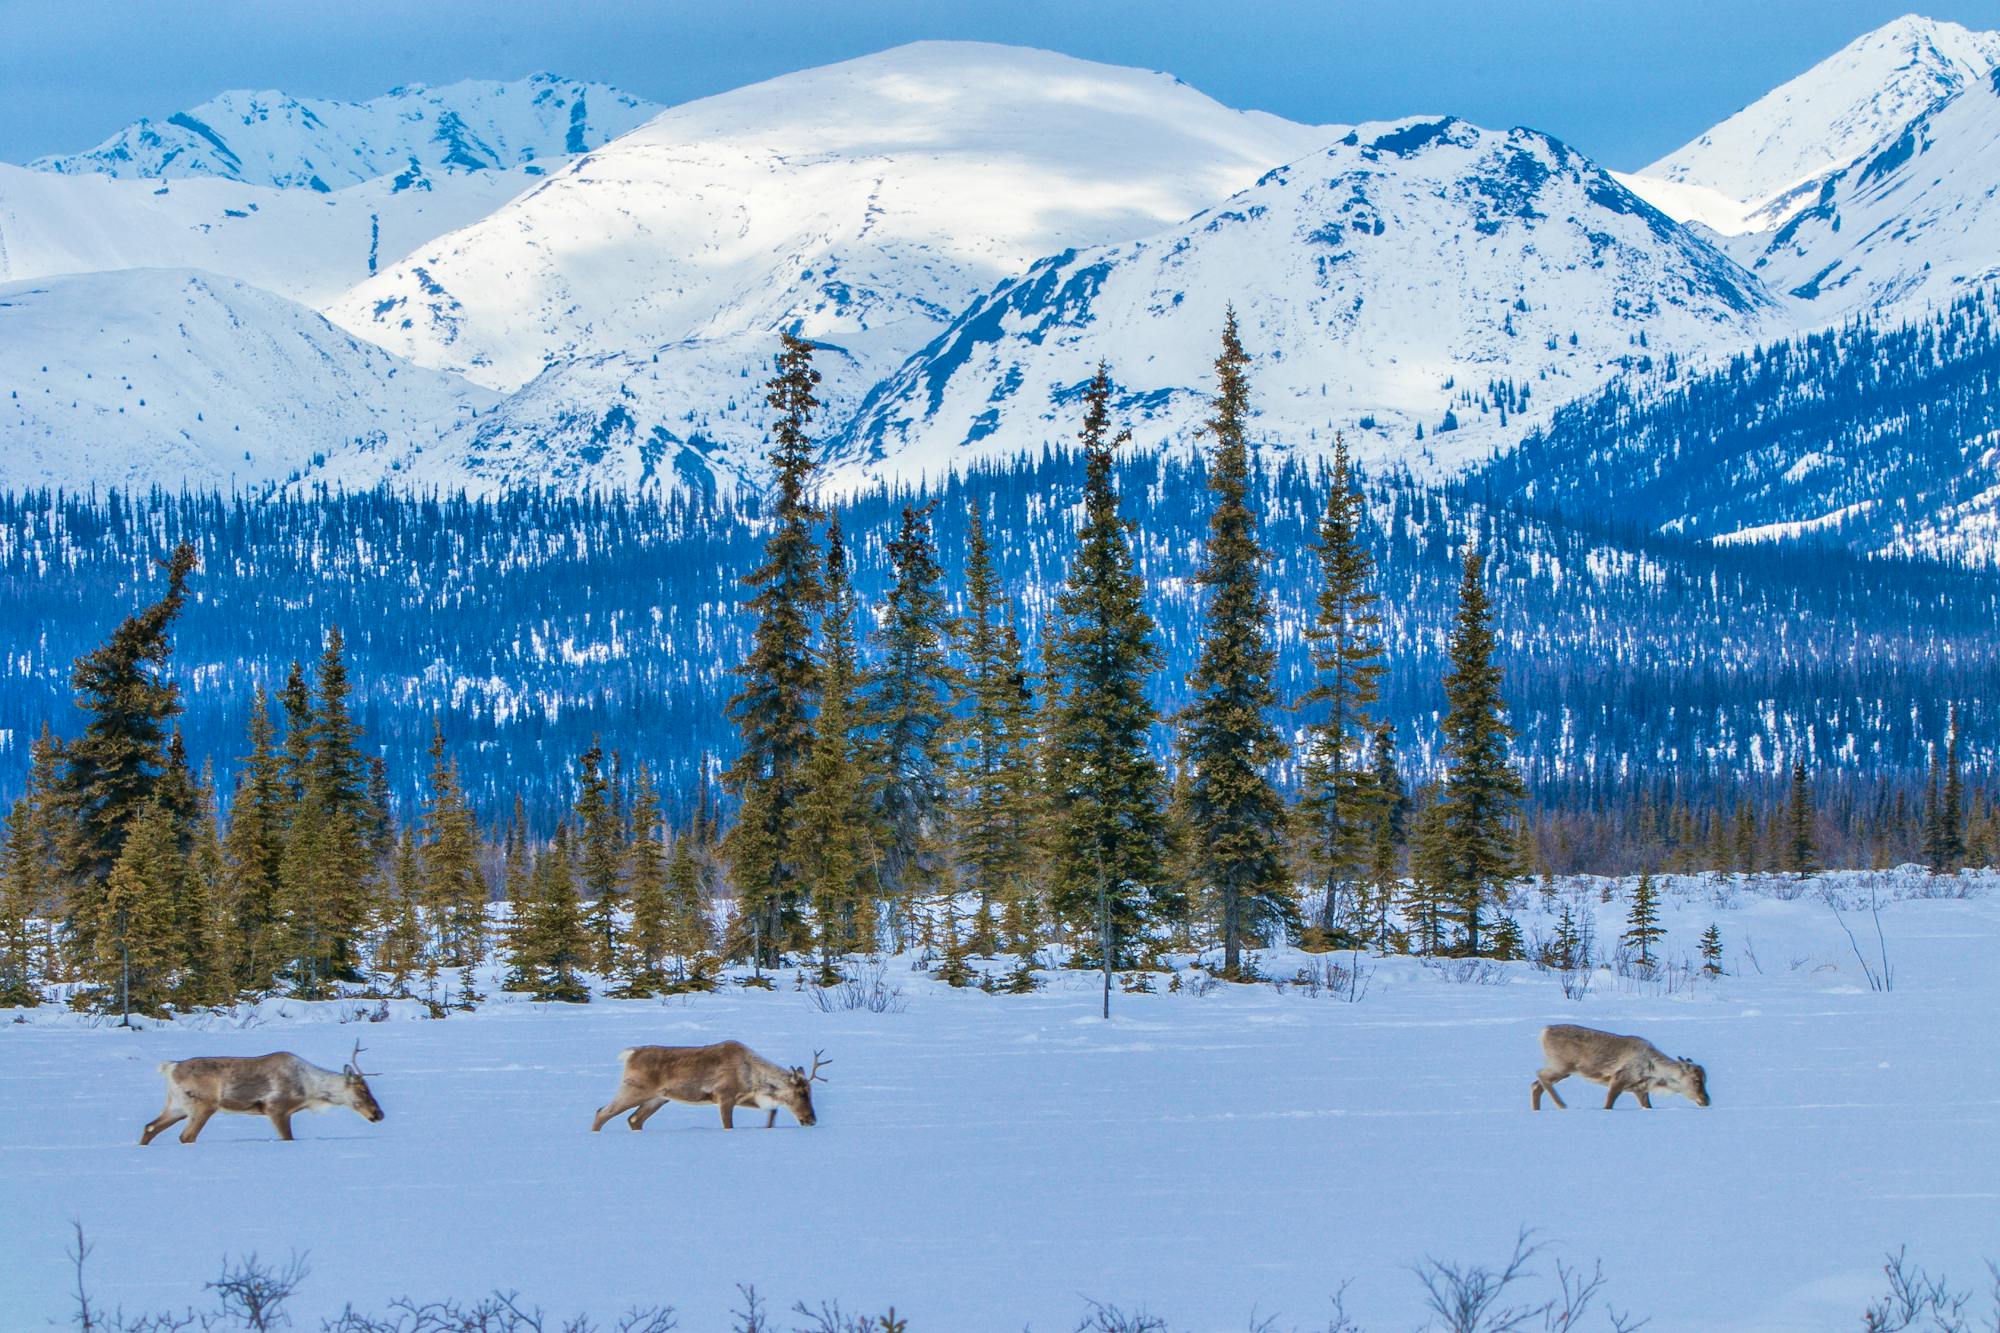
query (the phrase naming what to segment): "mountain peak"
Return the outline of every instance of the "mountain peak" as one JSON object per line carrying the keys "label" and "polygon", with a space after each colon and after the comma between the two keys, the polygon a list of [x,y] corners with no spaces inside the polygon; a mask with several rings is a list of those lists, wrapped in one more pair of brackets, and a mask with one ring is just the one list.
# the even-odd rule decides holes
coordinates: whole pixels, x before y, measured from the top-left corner
{"label": "mountain peak", "polygon": [[1643,170],[1641,176],[1714,191],[1751,209],[1872,152],[1899,137],[1911,123],[1990,75],[2000,60],[2000,33],[1978,31],[1911,13],[1872,30]]}
{"label": "mountain peak", "polygon": [[232,90],[161,120],[141,119],[87,151],[42,158],[31,164],[37,170],[62,174],[98,174],[130,179],[220,178],[255,185],[330,191],[399,172],[456,172],[515,167],[589,151],[651,118],[660,108],[608,85],[574,80],[543,71],[510,81],[467,80],[441,86],[405,85],[363,102],[297,97],[278,90]]}

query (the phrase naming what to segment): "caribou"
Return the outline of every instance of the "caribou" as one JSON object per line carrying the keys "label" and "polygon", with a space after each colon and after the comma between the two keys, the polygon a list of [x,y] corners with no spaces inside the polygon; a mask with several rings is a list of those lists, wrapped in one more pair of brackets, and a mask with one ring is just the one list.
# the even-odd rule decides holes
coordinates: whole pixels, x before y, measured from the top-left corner
{"label": "caribou", "polygon": [[161,1063],[158,1067],[167,1084],[167,1102],[161,1114],[143,1128],[140,1145],[149,1144],[158,1134],[183,1120],[188,1121],[178,1139],[191,1145],[216,1111],[268,1116],[281,1141],[292,1141],[291,1116],[300,1111],[346,1106],[372,1123],[386,1118],[357,1065],[363,1048],[357,1040],[353,1053],[340,1072],[323,1069],[292,1053],[280,1052],[252,1057],[206,1057]]}
{"label": "caribou", "polygon": [[1531,1108],[1538,1111],[1545,1091],[1560,1109],[1567,1107],[1554,1085],[1573,1073],[1608,1087],[1605,1108],[1610,1110],[1623,1092],[1632,1092],[1642,1108],[1651,1109],[1651,1091],[1677,1092],[1701,1107],[1710,1106],[1703,1067],[1689,1059],[1668,1057],[1647,1040],[1573,1025],[1552,1025],[1544,1028],[1540,1037],[1545,1063],[1532,1084]]}
{"label": "caribou", "polygon": [[699,1047],[643,1046],[621,1050],[622,1078],[612,1100],[597,1111],[591,1130],[596,1133],[610,1119],[629,1111],[628,1124],[636,1132],[667,1102],[717,1105],[723,1129],[733,1129],[735,1109],[768,1110],[766,1129],[773,1127],[779,1108],[787,1109],[802,1127],[816,1124],[810,1085],[825,1081],[819,1071],[832,1062],[815,1050],[811,1071],[798,1066],[786,1068],[756,1054],[740,1042],[726,1041]]}

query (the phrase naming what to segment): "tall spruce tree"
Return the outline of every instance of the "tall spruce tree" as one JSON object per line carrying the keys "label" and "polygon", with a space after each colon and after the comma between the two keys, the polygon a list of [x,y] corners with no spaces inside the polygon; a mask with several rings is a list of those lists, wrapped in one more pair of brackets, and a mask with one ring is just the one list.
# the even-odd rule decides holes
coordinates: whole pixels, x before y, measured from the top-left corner
{"label": "tall spruce tree", "polygon": [[625,993],[636,998],[654,994],[665,981],[664,962],[668,953],[666,848],[662,840],[663,830],[658,792],[649,769],[642,765],[636,773],[631,807],[631,833],[625,861],[626,883],[632,910],[622,969],[626,977]]}
{"label": "tall spruce tree", "polygon": [[106,882],[101,927],[93,938],[95,973],[107,990],[105,1007],[121,1013],[127,1023],[132,1014],[158,1015],[173,997],[187,951],[187,942],[176,926],[176,905],[187,869],[171,813],[156,801],[148,799],[131,821],[119,855]]}
{"label": "tall spruce tree", "polygon": [[954,630],[961,658],[956,828],[961,884],[978,897],[979,910],[972,948],[990,953],[996,945],[994,915],[997,906],[1012,945],[1024,951],[1031,947],[1034,917],[1033,842],[1036,791],[1034,698],[1009,600],[994,567],[982,507],[976,502],[968,512],[965,558],[965,609]]}
{"label": "tall spruce tree", "polygon": [[435,950],[440,967],[463,968],[477,965],[483,956],[489,888],[480,867],[480,836],[475,816],[467,803],[456,764],[448,754],[441,720],[434,720],[427,802],[421,811],[422,837],[420,852],[423,898],[436,939]]}
{"label": "tall spruce tree", "polygon": [[1495,659],[1490,607],[1483,584],[1484,560],[1477,552],[1468,552],[1463,565],[1458,609],[1448,647],[1451,669],[1443,681],[1448,706],[1441,727],[1446,779],[1439,803],[1442,814],[1445,863],[1463,951],[1471,957],[1480,954],[1483,909],[1518,872],[1518,845],[1510,825],[1526,789],[1510,762],[1501,669]]}
{"label": "tall spruce tree", "polygon": [[594,738],[591,746],[579,757],[577,765],[577,795],[572,812],[576,830],[576,848],[583,895],[588,901],[587,923],[593,940],[592,962],[596,971],[609,977],[618,967],[621,957],[621,873],[624,856],[625,831],[613,797],[613,786],[604,769],[605,756],[600,742]]}
{"label": "tall spruce tree", "polygon": [[352,716],[351,693],[342,635],[337,628],[328,630],[303,719],[290,681],[286,706],[289,727],[305,735],[287,734],[287,756],[300,790],[281,866],[281,888],[289,925],[292,980],[302,996],[317,997],[331,981],[360,979],[360,936],[374,914],[373,893],[380,880],[368,832],[372,816],[367,789],[368,764],[359,747],[360,729]]}
{"label": "tall spruce tree", "polygon": [[46,723],[30,748],[31,760],[24,790],[9,812],[4,841],[0,841],[0,1005],[31,1008],[41,1002],[41,984],[49,978],[54,962],[52,944],[46,923],[58,907],[57,878],[60,863],[50,805],[62,776],[62,747]]}
{"label": "tall spruce tree", "polygon": [[287,957],[287,931],[280,886],[287,830],[292,818],[291,799],[270,715],[268,694],[260,684],[253,692],[248,730],[249,753],[240,760],[237,784],[224,841],[225,869],[223,896],[229,929],[233,935],[231,982],[236,991],[260,992],[271,988]]}
{"label": "tall spruce tree", "polygon": [[744,605],[756,619],[748,659],[735,669],[741,685],[726,709],[740,731],[741,751],[725,778],[741,805],[725,846],[755,962],[776,965],[796,921],[801,888],[797,806],[803,792],[805,762],[811,750],[818,667],[811,646],[812,621],[824,597],[819,550],[811,529],[816,516],[811,497],[814,460],[809,430],[820,375],[812,366],[810,344],[783,332],[765,402],[775,410],[768,509],[770,528],[762,563],[743,582],[755,591]]}
{"label": "tall spruce tree", "polygon": [[1935,874],[1955,874],[1967,859],[1965,831],[1965,800],[1961,766],[1958,710],[1954,703],[1949,712],[1949,727],[1939,781],[1934,781],[1932,826],[1927,841],[1930,849],[1929,866]]}
{"label": "tall spruce tree", "polygon": [[518,914],[511,935],[511,962],[515,975],[536,999],[580,1003],[590,1000],[589,988],[582,975],[595,949],[577,894],[574,855],[567,823],[558,825],[554,838],[534,860],[525,912]]}
{"label": "tall spruce tree", "polygon": [[1406,836],[1408,798],[1397,765],[1394,725],[1384,722],[1375,729],[1370,778],[1375,800],[1370,816],[1367,872],[1373,898],[1375,948],[1388,948],[1390,914],[1399,887],[1398,862]]}
{"label": "tall spruce tree", "polygon": [[822,975],[831,981],[837,956],[875,946],[874,819],[865,782],[867,754],[856,736],[858,705],[857,603],[838,519],[830,523],[825,565],[825,605],[821,620],[820,708],[800,806],[802,882],[811,901]]}
{"label": "tall spruce tree", "polygon": [[887,548],[896,573],[877,635],[878,664],[871,674],[863,711],[863,729],[874,769],[873,797],[880,842],[880,882],[900,944],[914,905],[926,896],[951,890],[948,856],[950,844],[947,759],[954,677],[946,652],[947,621],[941,570],[931,535],[929,508],[904,507],[898,532]]}
{"label": "tall spruce tree", "polygon": [[1045,641],[1048,699],[1045,747],[1049,805],[1051,907],[1081,936],[1094,939],[1104,975],[1104,1010],[1108,1017],[1111,969],[1152,920],[1180,914],[1185,902],[1163,881],[1166,844],[1165,781],[1147,743],[1156,716],[1146,685],[1162,661],[1153,622],[1143,606],[1144,585],[1132,551],[1129,525],[1120,516],[1112,475],[1113,452],[1129,435],[1111,438],[1109,369],[1101,363],[1086,390],[1081,444],[1086,458],[1085,515]]}
{"label": "tall spruce tree", "polygon": [[1315,549],[1322,571],[1315,615],[1306,632],[1314,674],[1312,686],[1297,703],[1320,714],[1308,729],[1302,765],[1300,809],[1307,859],[1322,893],[1318,927],[1331,943],[1345,887],[1359,879],[1377,840],[1379,822],[1376,813],[1384,799],[1366,765],[1364,751],[1372,730],[1368,709],[1376,700],[1384,667],[1372,559],[1361,536],[1366,505],[1353,477],[1343,436],[1336,436],[1331,482]]}
{"label": "tall spruce tree", "polygon": [[1188,774],[1186,805],[1194,874],[1216,897],[1223,940],[1225,976],[1238,978],[1244,935],[1287,929],[1297,922],[1283,856],[1285,808],[1269,772],[1287,751],[1268,715],[1275,702],[1276,655],[1270,641],[1271,606],[1261,573],[1268,556],[1257,540],[1257,516],[1249,501],[1250,467],[1246,430],[1249,358],[1241,345],[1233,309],[1227,313],[1216,370],[1220,388],[1205,428],[1214,442],[1208,483],[1216,498],[1199,585],[1206,591],[1200,654],[1190,681],[1195,698],[1181,716],[1181,754]]}
{"label": "tall spruce tree", "polygon": [[1799,878],[1810,877],[1818,868],[1815,828],[1816,813],[1805,764],[1799,760],[1793,767],[1783,827],[1784,868]]}
{"label": "tall spruce tree", "polygon": [[172,648],[170,631],[185,602],[187,580],[199,563],[193,546],[182,544],[163,565],[168,585],[158,601],[120,623],[103,645],[77,660],[71,680],[87,718],[83,734],[62,747],[64,766],[60,782],[47,795],[50,826],[57,829],[61,860],[58,875],[66,896],[65,917],[73,951],[80,958],[96,957],[93,940],[106,915],[106,882],[121,852],[127,828],[154,796],[154,787],[165,765],[168,728],[181,709],[178,687],[164,676]]}

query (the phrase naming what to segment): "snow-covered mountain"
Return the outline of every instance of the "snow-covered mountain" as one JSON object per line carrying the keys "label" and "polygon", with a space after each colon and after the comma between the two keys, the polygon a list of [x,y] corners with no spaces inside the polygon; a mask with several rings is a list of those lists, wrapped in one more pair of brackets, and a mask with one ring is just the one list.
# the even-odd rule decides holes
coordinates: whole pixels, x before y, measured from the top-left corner
{"label": "snow-covered mountain", "polygon": [[312,311],[240,282],[184,269],[136,269],[0,285],[0,487],[228,487],[281,481],[311,471],[332,479],[366,485],[392,470],[394,456],[494,401],[492,395],[458,379],[408,364],[333,327]]}
{"label": "snow-covered mountain", "polygon": [[61,174],[100,174],[127,179],[170,180],[209,176],[250,184],[328,192],[384,176],[480,171],[524,166],[590,151],[649,119],[661,108],[615,88],[541,72],[511,82],[468,80],[436,88],[413,84],[363,102],[293,97],[277,91],[233,91],[162,120],[141,119],[86,152],[38,158],[35,169]]}
{"label": "snow-covered mountain", "polygon": [[324,193],[200,177],[161,182],[97,174],[59,175],[0,164],[0,282],[141,267],[186,267],[232,277],[293,300],[318,305],[336,297],[429,240],[481,218],[537,182],[539,168],[517,167],[468,173],[398,174]]}
{"label": "snow-covered mountain", "polygon": [[[337,323],[413,359],[507,390],[536,382],[466,447],[489,461],[497,448],[604,433],[728,453],[755,453],[765,424],[754,379],[783,326],[821,342],[827,420],[842,419],[876,382],[932,338],[978,293],[1062,248],[1139,237],[1180,220],[1342,132],[1228,109],[1172,78],[1038,51],[973,43],[928,42],[793,75],[676,108],[573,165],[482,222],[431,244],[329,309]],[[629,449],[606,477],[636,477],[644,468]]]}
{"label": "snow-covered mountain", "polygon": [[1534,130],[1488,131],[1449,117],[1368,124],[1180,225],[1138,242],[1064,253],[997,287],[879,389],[838,442],[842,467],[907,473],[940,469],[974,456],[1013,453],[1074,436],[1078,388],[1100,358],[1109,363],[1122,394],[1119,410],[1142,443],[1189,441],[1205,411],[1224,308],[1234,303],[1256,370],[1257,435],[1278,448],[1325,449],[1342,430],[1363,456],[1454,464],[1481,456],[1556,405],[1596,387],[1621,368],[1667,353],[1741,344],[1773,326],[1773,308],[1756,280],[1703,240],[1645,204],[1572,148]]}
{"label": "snow-covered mountain", "polygon": [[[1816,199],[1820,179],[1875,154],[1901,137],[1913,122],[1932,113],[1961,92],[1986,81],[2000,61],[2000,33],[1971,31],[1955,23],[1908,15],[1868,33],[1627,180],[1628,184],[1662,209],[1728,231],[1774,227]],[[1736,226],[1721,225],[1728,212],[1714,196],[1742,206]]]}
{"label": "snow-covered mountain", "polygon": [[1823,322],[1852,312],[1947,301],[1967,290],[2000,279],[2000,202],[1994,186],[2000,179],[2000,85],[1987,78],[1912,122],[1895,140],[1823,180],[1812,202],[1774,232],[1735,238],[1729,247],[1774,289],[1797,298],[1808,320]]}

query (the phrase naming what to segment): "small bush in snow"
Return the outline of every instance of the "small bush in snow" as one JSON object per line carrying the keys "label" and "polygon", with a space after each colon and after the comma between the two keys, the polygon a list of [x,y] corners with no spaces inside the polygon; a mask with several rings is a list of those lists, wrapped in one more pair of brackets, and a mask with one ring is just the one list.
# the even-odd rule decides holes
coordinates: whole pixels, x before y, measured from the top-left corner
{"label": "small bush in snow", "polygon": [[902,989],[888,981],[886,965],[875,961],[833,985],[807,985],[804,991],[812,1005],[821,1012],[864,1011],[874,1013],[900,1013],[908,1008]]}

